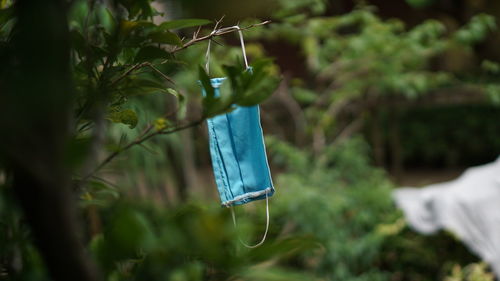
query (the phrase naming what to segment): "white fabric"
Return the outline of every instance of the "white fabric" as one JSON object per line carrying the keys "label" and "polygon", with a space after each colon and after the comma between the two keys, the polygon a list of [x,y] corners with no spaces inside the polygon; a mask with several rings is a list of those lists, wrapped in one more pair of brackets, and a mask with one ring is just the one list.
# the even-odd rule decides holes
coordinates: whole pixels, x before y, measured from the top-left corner
{"label": "white fabric", "polygon": [[430,185],[422,188],[411,188],[407,187],[397,189],[392,193],[398,207],[402,209],[409,224],[415,230],[424,234],[431,234],[441,229],[445,229],[455,234],[473,252],[477,254],[485,261],[491,265],[496,276],[500,279],[500,156],[495,162],[467,169],[460,177],[452,181]]}

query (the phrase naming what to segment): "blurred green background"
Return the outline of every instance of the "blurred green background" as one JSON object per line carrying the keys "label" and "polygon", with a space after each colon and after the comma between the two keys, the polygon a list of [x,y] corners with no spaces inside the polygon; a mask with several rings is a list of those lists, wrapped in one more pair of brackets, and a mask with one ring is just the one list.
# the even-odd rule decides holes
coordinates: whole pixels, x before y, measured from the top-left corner
{"label": "blurred green background", "polygon": [[[500,2],[493,0],[431,0],[359,1],[343,0],[165,1],[129,0],[103,1],[22,1],[0,0],[0,273],[0,280],[152,280],[192,281],[203,280],[340,280],[344,281],[411,280],[495,280],[486,265],[449,232],[424,237],[412,231],[392,201],[391,191],[399,186],[417,186],[452,179],[469,166],[490,162],[500,156],[500,38],[497,23],[500,16]],[[220,207],[211,167],[205,119],[229,111],[232,104],[261,104],[261,117],[276,193],[270,200],[272,226],[264,246],[248,250],[238,241],[257,241],[265,227],[265,202],[261,201],[235,208],[239,223],[235,229],[229,210]],[[244,33],[249,62],[263,66],[254,70],[257,78],[242,86],[234,85],[225,97],[202,97],[198,80],[209,78],[203,69],[208,35],[223,16],[219,26],[250,26]],[[212,42],[210,77],[227,76],[229,67],[243,67],[238,37],[233,33],[216,37]],[[267,19],[272,23],[251,27]]]}

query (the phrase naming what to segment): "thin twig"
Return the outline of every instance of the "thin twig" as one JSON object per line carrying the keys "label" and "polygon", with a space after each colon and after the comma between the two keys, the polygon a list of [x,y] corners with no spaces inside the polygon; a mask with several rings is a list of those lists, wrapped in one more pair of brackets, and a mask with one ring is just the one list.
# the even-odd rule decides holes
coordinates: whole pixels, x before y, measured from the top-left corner
{"label": "thin twig", "polygon": [[144,63],[140,63],[133,66],[121,75],[118,78],[111,82],[111,86],[115,84],[124,78],[128,75],[135,70],[145,67],[147,67],[146,66],[151,68],[166,80],[172,83],[173,84],[175,84],[175,82],[169,77],[163,73],[149,62],[142,62]]}
{"label": "thin twig", "polygon": [[213,38],[210,40],[220,46],[223,46],[223,44],[217,40]]}
{"label": "thin twig", "polygon": [[120,154],[125,151],[136,145],[140,145],[147,140],[157,135],[163,135],[170,134],[192,127],[196,126],[202,123],[205,119],[203,118],[196,121],[189,123],[185,125],[173,128],[169,130],[166,129],[157,131],[142,135],[133,141],[121,148],[107,156],[94,170],[82,178],[83,183],[84,182],[97,173],[101,169],[109,163]]}
{"label": "thin twig", "polygon": [[[125,151],[136,145],[142,144],[144,142],[155,136],[160,135],[165,135],[170,134],[192,127],[196,126],[200,124],[206,120],[207,116],[203,115],[204,116],[197,120],[182,126],[172,127],[174,128],[167,128],[153,132],[149,133],[153,127],[153,124],[149,124],[145,130],[133,141],[129,143],[123,147],[117,150],[104,159],[91,173],[82,178],[82,181],[86,181],[90,177],[94,175],[102,168],[110,162],[120,154]],[[222,109],[221,112],[224,112],[233,105],[228,105],[227,107]]]}
{"label": "thin twig", "polygon": [[173,84],[175,84],[175,82],[169,77],[163,73],[150,63],[148,62],[147,61],[146,66],[149,66],[151,68],[165,79]]}
{"label": "thin twig", "polygon": [[[202,41],[208,40],[214,37],[219,36],[226,34],[231,33],[238,31],[238,29],[225,30],[223,31],[218,32],[217,29],[215,28],[213,32],[205,36],[199,37],[194,38],[184,44],[182,45],[184,46],[174,48],[170,53],[174,53],[187,48],[193,45]],[[263,22],[255,24],[240,28],[239,30],[245,30],[264,25],[271,23],[271,22],[272,21],[268,20]],[[216,22],[216,27],[217,27],[218,22]]]}
{"label": "thin twig", "polygon": [[193,39],[197,38],[199,34],[200,30],[201,32],[201,27],[203,26],[200,25],[195,33],[193,33]]}
{"label": "thin twig", "polygon": [[[184,44],[180,47],[176,47],[170,51],[172,55],[177,52],[187,48],[202,41],[210,40],[214,37],[220,36],[226,34],[232,33],[238,31],[237,29],[233,29],[218,31],[217,27],[218,28],[222,21],[224,17],[220,18],[222,19],[217,20],[213,29],[211,33],[205,36],[198,37],[201,27],[193,34],[193,38]],[[147,66],[150,67],[171,83],[175,83],[172,79],[164,74],[156,68],[149,62],[137,63],[139,64],[134,65],[126,71],[115,80],[111,82],[111,86],[115,84],[127,76],[133,71]],[[272,21],[268,20],[263,22],[254,24],[244,27],[243,27],[238,30],[245,30],[264,25],[271,23]],[[158,65],[164,64],[169,61],[168,59],[163,61]]]}
{"label": "thin twig", "polygon": [[[162,117],[162,118],[167,119],[167,118],[172,116],[178,112],[180,108],[178,105],[175,109],[169,112],[165,113]],[[154,127],[154,123],[150,123],[143,131],[139,136],[139,138],[145,135],[149,132],[150,132],[153,127]]]}
{"label": "thin twig", "polygon": [[140,68],[144,67],[146,65],[145,61],[144,63],[142,63],[134,65],[126,71],[115,80],[111,82],[111,85],[113,85],[120,81],[120,80],[124,78],[128,75],[133,71]]}

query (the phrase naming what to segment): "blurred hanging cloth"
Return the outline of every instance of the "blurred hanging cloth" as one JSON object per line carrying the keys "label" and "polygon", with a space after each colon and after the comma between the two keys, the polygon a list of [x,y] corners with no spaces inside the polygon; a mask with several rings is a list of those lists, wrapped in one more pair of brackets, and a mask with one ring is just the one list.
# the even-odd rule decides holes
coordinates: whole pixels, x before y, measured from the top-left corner
{"label": "blurred hanging cloth", "polygon": [[[274,194],[274,189],[266,155],[260,119],[259,105],[244,107],[235,105],[235,109],[229,113],[216,116],[207,120],[209,137],[210,151],[214,175],[222,205],[228,207],[244,204],[255,200],[266,199],[267,211],[268,207],[267,199]],[[223,32],[232,29],[238,29],[246,70],[241,71],[251,71],[248,65],[242,33],[238,26],[234,26],[217,30],[211,33]],[[220,86],[225,82],[226,78],[213,78],[210,83],[214,89],[216,97],[220,95]],[[206,56],[206,69],[209,73],[210,51],[210,40]],[[206,89],[202,89],[204,96]]]}
{"label": "blurred hanging cloth", "polygon": [[410,227],[423,234],[431,234],[441,229],[445,229],[453,233],[473,252],[478,255],[491,266],[497,278],[500,278],[500,156],[495,162],[467,169],[460,177],[452,181],[430,185],[422,188],[399,188],[392,193],[398,207],[402,209]]}

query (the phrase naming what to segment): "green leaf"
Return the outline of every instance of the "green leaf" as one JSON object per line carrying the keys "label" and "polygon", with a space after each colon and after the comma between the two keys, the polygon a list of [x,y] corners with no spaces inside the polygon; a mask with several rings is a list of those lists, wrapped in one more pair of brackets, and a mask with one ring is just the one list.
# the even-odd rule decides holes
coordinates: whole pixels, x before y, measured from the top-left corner
{"label": "green leaf", "polygon": [[160,25],[161,28],[168,29],[177,29],[205,25],[211,23],[211,21],[204,19],[178,19],[180,20],[176,20],[164,22]]}
{"label": "green leaf", "polygon": [[81,200],[79,205],[82,207],[95,206],[104,207],[108,206],[114,202],[114,201],[120,197],[120,195],[116,188],[109,185],[99,178],[98,180],[93,180],[89,181],[87,185],[86,192],[82,194],[80,198]]}
{"label": "green leaf", "polygon": [[263,82],[257,85],[252,89],[247,92],[245,97],[237,102],[238,105],[245,106],[251,106],[256,105],[261,103],[269,97],[274,91],[278,87],[280,80],[276,78],[270,78]]}
{"label": "green leaf", "polygon": [[166,128],[169,124],[167,119],[163,118],[159,118],[154,121],[154,127],[156,131],[160,131]]}
{"label": "green leaf", "polygon": [[498,84],[488,84],[484,86],[484,88],[485,92],[493,104],[498,105],[500,104],[500,85]]}
{"label": "green leaf", "polygon": [[157,59],[166,59],[171,57],[170,53],[169,53],[161,48],[152,46],[148,46],[141,48],[135,57],[134,61],[137,63],[139,62],[150,61]]}
{"label": "green leaf", "polygon": [[134,88],[147,87],[160,88],[164,90],[165,90],[165,81],[161,79],[158,77],[154,76],[150,73],[142,73],[144,74],[137,75],[133,75],[129,76],[130,80],[130,82],[126,85],[124,86]]}
{"label": "green leaf", "polygon": [[119,55],[120,60],[123,61],[124,64],[131,64],[134,62],[135,56],[138,52],[138,50],[137,48],[125,47],[126,48],[122,48],[122,50],[120,54]]}
{"label": "green leaf", "polygon": [[263,101],[273,93],[281,80],[272,73],[272,61],[267,59],[261,59],[252,64],[251,70],[241,71],[241,67],[229,66],[225,66],[224,69],[231,83],[232,94],[235,100],[235,103],[241,106],[252,106],[260,103]]}
{"label": "green leaf", "polygon": [[209,118],[222,114],[228,113],[234,110],[235,108],[234,106],[230,106],[234,103],[234,99],[230,96],[226,96],[223,98],[219,97],[215,98],[212,102],[204,104],[204,116],[205,118]]}
{"label": "green leaf", "polygon": [[75,30],[70,31],[70,37],[71,43],[73,47],[77,52],[81,53],[85,51],[86,50],[85,46],[86,46],[85,38],[83,36],[78,30],[74,29]]}
{"label": "green leaf", "polygon": [[203,105],[203,113],[205,117],[210,117],[214,115],[217,110],[216,111],[217,103],[219,100],[220,102],[220,97],[216,97],[215,94],[215,90],[212,85],[210,79],[208,75],[205,71],[202,66],[199,66],[199,77],[203,90],[204,95],[202,103]]}
{"label": "green leaf", "polygon": [[306,104],[310,104],[314,102],[317,99],[318,95],[317,93],[311,90],[305,88],[299,87],[295,87],[291,89],[292,95],[298,102]]}
{"label": "green leaf", "polygon": [[157,27],[154,23],[146,21],[130,21],[124,20],[120,22],[119,37],[125,39],[129,37],[134,33],[140,31],[155,30]]}
{"label": "green leaf", "polygon": [[133,129],[137,125],[138,119],[137,115],[134,111],[129,109],[124,110],[112,112],[108,114],[107,119],[115,123],[120,123],[125,124],[129,126],[129,128]]}
{"label": "green leaf", "polygon": [[177,98],[178,105],[178,109],[177,114],[180,119],[184,118],[186,113],[186,101],[185,97],[174,89],[170,88],[167,88],[166,91]]}
{"label": "green leaf", "polygon": [[68,15],[69,27],[72,29],[76,29],[83,30],[84,25],[85,27],[85,22],[89,12],[89,9],[87,1],[83,0],[78,0],[80,1],[74,1],[70,8],[69,7]]}
{"label": "green leaf", "polygon": [[132,87],[123,89],[120,93],[124,96],[131,96],[146,95],[164,93],[162,94],[169,93],[163,88],[148,86],[137,87],[139,86],[135,87]]}
{"label": "green leaf", "polygon": [[171,32],[167,30],[161,30],[150,33],[148,37],[154,43],[168,44],[170,45],[181,46],[183,45],[181,40],[176,34]]}
{"label": "green leaf", "polygon": [[123,20],[120,24],[120,34],[121,36],[125,36],[131,33],[135,28],[139,26],[139,22],[135,21],[130,21]]}
{"label": "green leaf", "polygon": [[109,55],[108,51],[100,47],[96,46],[91,46],[90,48],[92,52],[92,55],[96,57],[93,57],[96,59],[105,57]]}
{"label": "green leaf", "polygon": [[178,93],[175,89],[169,88],[168,89],[167,87],[166,92],[176,97],[179,101],[179,102],[183,102],[185,99],[185,98],[182,94]]}
{"label": "green leaf", "polygon": [[117,0],[117,3],[124,7],[128,12],[128,18],[148,19],[155,15],[156,14],[156,10],[150,5],[151,0]]}
{"label": "green leaf", "polygon": [[115,257],[120,260],[134,258],[139,250],[149,250],[154,243],[155,237],[150,223],[142,213],[137,212],[130,208],[123,207],[119,212],[117,211],[115,216],[112,221],[108,231],[105,232],[105,238],[109,248],[107,249],[113,252]]}
{"label": "green leaf", "polygon": [[129,67],[124,65],[116,65],[110,67],[102,74],[105,78],[111,80],[109,81],[113,81],[116,79],[117,79],[123,75],[123,73],[129,69]]}
{"label": "green leaf", "polygon": [[65,162],[67,166],[73,167],[77,167],[83,163],[88,156],[88,151],[91,146],[92,140],[90,137],[81,137],[79,138],[72,138],[67,145],[66,149],[65,158]]}
{"label": "green leaf", "polygon": [[199,66],[199,78],[203,88],[205,92],[205,99],[213,99],[215,96],[215,92],[214,88],[213,88],[209,77],[202,66]]}
{"label": "green leaf", "polygon": [[113,15],[111,11],[110,11],[106,8],[101,6],[96,12],[99,19],[99,23],[101,24],[108,34],[112,34],[113,31],[116,27],[116,20]]}
{"label": "green leaf", "polygon": [[496,21],[494,17],[490,15],[484,14],[479,14],[472,17],[468,23],[464,26],[459,29],[454,35],[455,39],[459,42],[465,44],[474,44],[482,40],[492,31],[496,28]]}
{"label": "green leaf", "polygon": [[274,267],[266,268],[262,268],[250,267],[240,273],[242,280],[255,281],[286,281],[317,280],[319,281],[320,279],[310,275],[310,274],[300,272],[296,272],[289,269],[281,268],[276,266]]}
{"label": "green leaf", "polygon": [[500,72],[500,64],[493,61],[487,60],[483,60],[481,64],[481,67],[484,71],[495,74]]}
{"label": "green leaf", "polygon": [[168,93],[165,86],[165,81],[151,73],[143,73],[139,75],[129,75],[126,79],[121,80],[123,81],[118,88],[115,89],[118,94],[122,96],[144,95],[148,94],[161,93]]}

